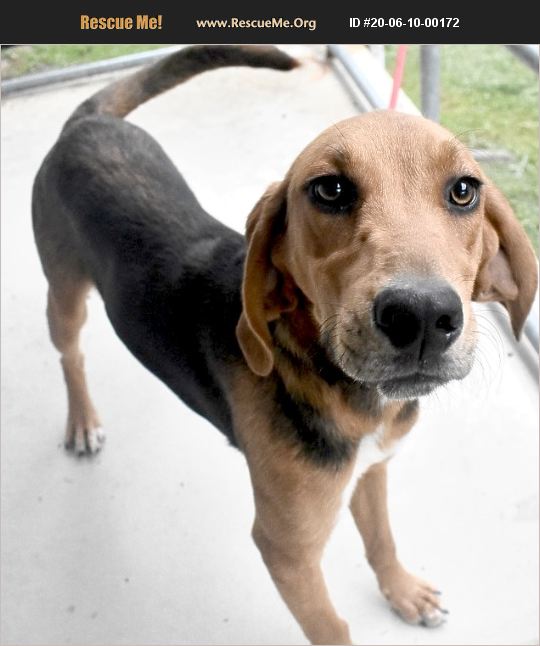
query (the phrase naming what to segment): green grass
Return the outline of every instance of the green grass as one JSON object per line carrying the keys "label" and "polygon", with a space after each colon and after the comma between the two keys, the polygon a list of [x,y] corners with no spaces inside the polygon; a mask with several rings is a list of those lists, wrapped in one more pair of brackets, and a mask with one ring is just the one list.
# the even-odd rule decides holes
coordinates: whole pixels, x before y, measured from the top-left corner
{"label": "green grass", "polygon": [[42,72],[49,69],[53,69],[105,59],[149,50],[165,46],[161,45],[67,45],[39,45],[16,47],[2,50],[2,77],[5,79],[32,73]]}
{"label": "green grass", "polygon": [[[483,164],[485,171],[506,195],[536,248],[538,249],[538,144],[539,137],[538,108],[538,77],[502,46],[490,45],[441,45],[441,123],[455,134],[468,146],[474,148],[504,150],[511,154],[511,161],[487,162]],[[408,48],[403,88],[413,101],[420,107],[419,45]],[[395,62],[396,46],[387,46],[387,69],[392,75]]]}

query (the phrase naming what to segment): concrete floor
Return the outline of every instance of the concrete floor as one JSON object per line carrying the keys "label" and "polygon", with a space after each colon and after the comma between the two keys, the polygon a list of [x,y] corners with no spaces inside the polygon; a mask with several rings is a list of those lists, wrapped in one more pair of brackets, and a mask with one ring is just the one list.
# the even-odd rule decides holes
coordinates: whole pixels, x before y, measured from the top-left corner
{"label": "concrete floor", "polygon": [[[304,637],[277,594],[249,535],[254,510],[245,460],[206,422],[190,411],[136,361],[113,335],[98,297],[90,298],[90,319],[83,336],[91,390],[109,436],[104,451],[94,460],[76,460],[62,450],[62,439],[66,402],[58,358],[48,339],[44,315],[46,287],[32,239],[30,220],[30,189],[35,172],[71,109],[105,82],[101,79],[5,100],[2,111],[2,645],[20,644],[305,644]],[[387,609],[365,560],[361,543],[350,517],[343,516],[328,546],[324,565],[331,594],[340,613],[349,621],[357,644],[537,644],[538,620],[538,394],[533,355],[525,342],[519,348],[481,307],[481,341],[476,369],[464,382],[453,384],[425,401],[420,422],[390,468],[390,509],[401,558],[409,569],[439,585],[450,613],[447,624],[434,630],[408,626]],[[289,74],[233,69],[202,76],[137,110],[130,118],[153,134],[164,146],[209,211],[240,231],[251,207],[269,183],[282,177],[295,155],[324,127],[356,112],[333,73],[299,70]]]}

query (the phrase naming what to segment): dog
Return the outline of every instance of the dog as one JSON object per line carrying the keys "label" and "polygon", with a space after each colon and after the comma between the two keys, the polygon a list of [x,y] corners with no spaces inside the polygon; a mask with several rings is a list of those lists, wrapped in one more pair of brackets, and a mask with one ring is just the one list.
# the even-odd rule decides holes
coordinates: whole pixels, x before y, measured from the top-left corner
{"label": "dog", "polygon": [[253,46],[191,46],[106,87],[80,105],[70,117],[35,178],[32,205],[35,238],[49,287],[47,313],[52,341],[59,351],[68,393],[67,447],[78,454],[98,452],[105,436],[89,395],[78,338],[86,316],[86,295],[93,285],[100,292],[113,328],[135,357],[243,452],[251,474],[256,510],[252,536],[280,594],[313,644],[351,644],[349,629],[330,601],[319,562],[341,506],[349,506],[381,590],[393,608],[408,622],[433,626],[443,622],[444,612],[436,588],[409,573],[398,561],[386,508],[386,464],[419,415],[418,399],[450,381],[464,378],[472,367],[476,335],[472,301],[500,301],[508,311],[515,336],[519,336],[536,291],[537,267],[533,249],[505,198],[488,179],[464,145],[442,127],[423,118],[379,110],[332,125],[301,152],[282,181],[269,186],[248,217],[245,237],[227,228],[204,211],[162,148],[145,132],[122,118],[146,100],[204,71],[234,65],[292,70],[300,63],[277,48]]}

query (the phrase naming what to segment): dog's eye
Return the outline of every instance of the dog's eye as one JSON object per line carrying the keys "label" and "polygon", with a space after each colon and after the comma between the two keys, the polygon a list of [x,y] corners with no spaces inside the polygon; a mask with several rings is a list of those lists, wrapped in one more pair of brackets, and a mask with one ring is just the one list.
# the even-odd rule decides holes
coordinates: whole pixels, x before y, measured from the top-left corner
{"label": "dog's eye", "polygon": [[449,187],[448,200],[452,206],[462,209],[470,209],[477,203],[479,183],[475,178],[469,177],[462,177],[456,181]]}
{"label": "dog's eye", "polygon": [[308,184],[308,194],[311,200],[319,209],[329,213],[342,213],[347,212],[357,198],[357,192],[353,183],[344,176],[336,175],[317,177]]}

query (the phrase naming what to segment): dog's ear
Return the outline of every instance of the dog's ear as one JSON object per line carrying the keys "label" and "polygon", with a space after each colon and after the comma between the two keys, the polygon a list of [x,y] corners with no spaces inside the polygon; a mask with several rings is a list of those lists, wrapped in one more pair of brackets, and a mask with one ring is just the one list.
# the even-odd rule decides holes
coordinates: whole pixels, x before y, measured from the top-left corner
{"label": "dog's ear", "polygon": [[483,227],[483,245],[482,256],[474,287],[473,300],[481,302],[497,301],[503,304],[509,313],[514,333],[518,339],[535,296],[538,277],[538,268],[536,258],[531,243],[504,196],[493,184],[487,184],[486,189],[485,217]]}
{"label": "dog's ear", "polygon": [[281,312],[293,310],[296,305],[296,298],[293,292],[271,260],[272,249],[283,234],[286,226],[286,203],[287,181],[270,185],[249,216],[246,228],[247,249],[242,290],[243,309],[236,330],[237,339],[246,361],[253,372],[261,376],[267,376],[273,368],[273,359],[272,340],[268,324],[279,317]]}

